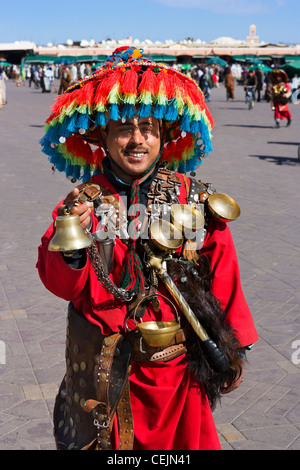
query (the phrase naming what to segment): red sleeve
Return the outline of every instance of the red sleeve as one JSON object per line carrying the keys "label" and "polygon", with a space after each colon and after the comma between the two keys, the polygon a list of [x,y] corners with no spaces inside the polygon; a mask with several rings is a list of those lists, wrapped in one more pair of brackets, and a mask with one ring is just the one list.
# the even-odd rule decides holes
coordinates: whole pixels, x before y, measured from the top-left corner
{"label": "red sleeve", "polygon": [[218,222],[211,218],[208,228],[207,235],[201,253],[207,255],[211,262],[211,268],[213,272],[212,292],[220,302],[222,308],[226,314],[226,322],[232,326],[236,332],[242,346],[246,346],[251,344],[258,340],[257,334],[251,314],[243,293],[241,285],[239,267],[235,249],[230,230],[227,224],[222,222]]}
{"label": "red sleeve", "polygon": [[[87,261],[85,266],[81,269],[76,269],[70,268],[64,260],[60,252],[53,252],[48,250],[49,243],[54,234],[55,230],[53,222],[42,238],[38,251],[38,260],[36,265],[41,280],[47,289],[57,296],[69,301],[77,297],[83,289],[87,280],[89,271],[89,262]],[[57,215],[57,207],[52,214],[54,221]]]}

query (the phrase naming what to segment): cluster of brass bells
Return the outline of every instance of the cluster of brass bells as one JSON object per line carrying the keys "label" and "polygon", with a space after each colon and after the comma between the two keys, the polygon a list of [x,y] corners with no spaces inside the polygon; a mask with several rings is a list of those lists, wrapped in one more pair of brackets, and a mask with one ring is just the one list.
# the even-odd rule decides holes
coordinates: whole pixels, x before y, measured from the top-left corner
{"label": "cluster of brass bells", "polygon": [[[178,204],[172,207],[171,212],[172,225],[163,220],[158,220],[152,223],[150,229],[150,237],[162,251],[171,250],[175,250],[180,247],[183,242],[183,231],[190,231],[194,232],[204,226],[204,219],[200,211],[190,206]],[[89,247],[93,241],[92,237],[81,228],[79,216],[71,213],[66,210],[64,215],[57,217],[55,221],[55,235],[51,240],[49,246],[49,251],[56,251],[69,252],[80,249]],[[240,214],[240,209],[237,203],[227,195],[218,193],[211,194],[207,201],[207,205],[213,216],[219,220],[227,222],[235,220]]]}

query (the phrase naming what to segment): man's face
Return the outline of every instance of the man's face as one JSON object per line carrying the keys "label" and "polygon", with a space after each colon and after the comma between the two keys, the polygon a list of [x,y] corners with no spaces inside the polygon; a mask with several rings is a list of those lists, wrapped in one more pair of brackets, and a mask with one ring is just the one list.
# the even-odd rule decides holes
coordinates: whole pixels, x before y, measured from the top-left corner
{"label": "man's face", "polygon": [[135,177],[141,175],[154,163],[160,152],[161,140],[159,121],[152,117],[138,119],[137,117],[132,119],[128,119],[124,122],[120,121],[110,121],[105,130],[101,131],[102,138],[112,159],[126,174]]}

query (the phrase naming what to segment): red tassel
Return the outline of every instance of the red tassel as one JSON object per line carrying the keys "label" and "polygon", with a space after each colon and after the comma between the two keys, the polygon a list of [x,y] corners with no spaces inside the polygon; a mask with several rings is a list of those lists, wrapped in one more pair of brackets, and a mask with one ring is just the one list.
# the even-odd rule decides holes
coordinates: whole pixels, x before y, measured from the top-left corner
{"label": "red tassel", "polygon": [[93,101],[94,91],[94,89],[93,82],[87,82],[80,90],[76,99],[77,104],[80,105],[86,105],[91,106]]}
{"label": "red tassel", "polygon": [[176,75],[174,75],[174,97],[175,97],[181,96],[185,101],[185,98],[186,92],[183,84],[181,79]]}
{"label": "red tassel", "polygon": [[124,94],[128,94],[137,95],[138,74],[137,73],[134,69],[129,69],[123,76],[121,80],[121,93]]}
{"label": "red tassel", "polygon": [[189,80],[186,80],[184,86],[185,84],[185,89],[186,93],[190,98],[193,104],[200,104],[201,108],[202,110],[204,106],[205,108],[203,96],[200,90],[201,89],[198,89],[195,83]]}
{"label": "red tassel", "polygon": [[149,92],[153,94],[155,94],[155,93],[157,89],[157,76],[149,67],[143,75],[138,89],[139,92]]}
{"label": "red tassel", "polygon": [[113,70],[115,71],[109,71],[109,72],[105,77],[101,76],[101,80],[98,86],[96,85],[97,87],[96,92],[94,98],[94,103],[96,104],[101,103],[105,105],[107,104],[107,100],[109,93],[114,86],[120,81],[121,75],[121,71],[117,70]]}
{"label": "red tassel", "polygon": [[68,152],[76,157],[80,157],[84,159],[85,160],[87,164],[93,164],[94,158],[93,152],[92,151],[90,145],[82,140],[82,138],[76,135],[67,138],[65,143]]}
{"label": "red tassel", "polygon": [[171,86],[172,88],[172,83],[170,83],[170,79],[169,78],[166,74],[164,70],[162,70],[157,76],[157,87],[156,94],[161,93],[159,94],[164,94],[169,99],[172,95],[172,91]]}
{"label": "red tassel", "polygon": [[51,108],[53,112],[56,116],[59,115],[63,108],[67,106],[75,99],[78,94],[80,90],[77,89],[73,91],[73,92],[60,95],[58,95],[56,102]]}
{"label": "red tassel", "polygon": [[99,147],[94,151],[93,156],[93,164],[97,166],[102,169],[102,162],[105,156],[105,154],[102,147]]}

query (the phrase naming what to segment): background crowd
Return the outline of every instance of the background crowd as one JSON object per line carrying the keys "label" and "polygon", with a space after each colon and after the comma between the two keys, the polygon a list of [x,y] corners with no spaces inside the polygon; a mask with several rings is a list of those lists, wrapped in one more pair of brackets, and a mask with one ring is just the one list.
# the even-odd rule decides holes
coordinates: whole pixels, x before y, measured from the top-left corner
{"label": "background crowd", "polygon": [[[210,101],[212,89],[217,87],[224,86],[226,93],[226,101],[230,100],[235,101],[235,87],[238,85],[254,84],[254,99],[258,102],[262,100],[271,101],[271,90],[272,84],[270,78],[271,71],[264,72],[264,67],[257,66],[242,65],[238,63],[222,65],[212,64],[204,64],[195,65],[185,64],[174,64],[173,67],[181,70],[181,72],[194,79],[203,91],[206,101]],[[97,69],[97,65],[93,63],[82,63],[65,65],[61,64],[27,64],[4,66],[0,64],[0,108],[6,103],[5,80],[15,80],[17,86],[27,85],[43,92],[52,92],[60,94],[64,92],[72,83],[90,74]],[[292,93],[300,87],[300,78],[296,75],[289,81]],[[54,87],[54,79],[59,80],[59,87]]]}

